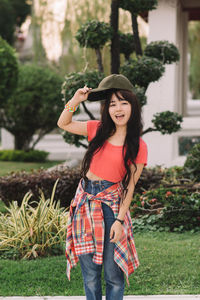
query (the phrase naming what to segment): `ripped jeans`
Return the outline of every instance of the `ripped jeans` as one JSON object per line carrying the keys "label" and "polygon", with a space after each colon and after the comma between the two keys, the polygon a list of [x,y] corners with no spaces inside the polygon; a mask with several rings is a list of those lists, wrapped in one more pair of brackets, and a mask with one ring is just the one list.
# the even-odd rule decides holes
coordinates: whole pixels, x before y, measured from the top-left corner
{"label": "ripped jeans", "polygon": [[[110,238],[109,236],[111,227],[115,220],[113,211],[109,206],[102,202],[102,207],[104,218],[105,227],[104,246],[103,258],[104,272],[104,277],[106,284],[106,300],[122,300],[124,291],[124,276],[123,272],[114,261],[114,243],[110,243]],[[87,300],[102,300],[102,292],[101,281],[102,265],[95,264],[92,260],[94,254],[87,254],[79,256],[79,257],[84,283],[84,287]],[[94,181],[88,180],[88,183],[86,187],[85,191],[91,194],[95,195],[105,189],[114,184],[115,183],[104,180],[100,181]]]}

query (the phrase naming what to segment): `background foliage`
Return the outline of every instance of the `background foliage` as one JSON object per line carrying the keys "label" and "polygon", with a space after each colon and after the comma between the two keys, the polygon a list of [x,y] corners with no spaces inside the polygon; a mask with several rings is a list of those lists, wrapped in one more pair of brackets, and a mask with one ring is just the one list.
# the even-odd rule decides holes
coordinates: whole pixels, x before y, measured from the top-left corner
{"label": "background foliage", "polygon": [[[10,98],[6,99],[4,110],[0,113],[1,117],[0,122],[0,127],[3,127],[9,131],[15,137],[15,149],[23,150],[27,150],[34,147],[36,143],[46,134],[50,132],[55,128],[57,120],[63,107],[63,104],[61,100],[61,92],[62,78],[53,71],[48,68],[41,67],[34,65],[21,65],[19,69],[19,79],[16,91]],[[33,136],[37,131],[38,137],[36,141],[32,142]]]}
{"label": "background foliage", "polygon": [[3,39],[0,36],[0,71],[1,69],[0,76],[0,108],[1,108],[12,94],[14,91],[17,85],[18,79],[18,63],[15,50]]}

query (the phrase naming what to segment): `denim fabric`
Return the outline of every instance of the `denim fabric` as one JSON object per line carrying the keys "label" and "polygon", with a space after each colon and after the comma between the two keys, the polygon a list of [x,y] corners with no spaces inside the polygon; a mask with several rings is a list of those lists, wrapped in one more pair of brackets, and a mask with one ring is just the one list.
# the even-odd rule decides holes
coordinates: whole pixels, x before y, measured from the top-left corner
{"label": "denim fabric", "polygon": [[[106,284],[106,300],[122,300],[124,291],[124,276],[123,272],[114,261],[114,243],[110,243],[110,236],[109,238],[110,229],[114,221],[114,214],[112,210],[109,206],[102,202],[102,208],[104,219],[105,228],[104,245],[103,259],[104,269],[104,277]],[[84,286],[87,300],[102,300],[101,274],[102,270],[102,265],[95,264],[92,260],[93,254],[80,255],[79,258],[84,282]],[[94,195],[114,184],[114,183],[105,180],[99,181],[93,181],[89,180],[85,190],[87,192]]]}

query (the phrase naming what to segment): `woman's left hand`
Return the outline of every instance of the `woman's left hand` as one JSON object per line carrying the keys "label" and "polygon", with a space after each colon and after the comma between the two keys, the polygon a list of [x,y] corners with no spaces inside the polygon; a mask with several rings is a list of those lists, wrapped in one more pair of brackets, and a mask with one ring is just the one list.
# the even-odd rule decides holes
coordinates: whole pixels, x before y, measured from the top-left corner
{"label": "woman's left hand", "polygon": [[121,222],[115,221],[111,227],[110,234],[110,242],[115,243],[119,241],[121,237],[123,229],[123,225],[120,223]]}

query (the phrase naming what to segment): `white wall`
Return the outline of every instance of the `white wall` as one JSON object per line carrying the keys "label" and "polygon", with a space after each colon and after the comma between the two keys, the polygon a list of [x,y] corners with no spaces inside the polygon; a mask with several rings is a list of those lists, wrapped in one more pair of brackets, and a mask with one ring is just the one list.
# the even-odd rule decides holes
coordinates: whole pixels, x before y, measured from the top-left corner
{"label": "white wall", "polygon": [[[147,91],[147,96],[148,100],[147,104],[144,108],[143,114],[145,125],[144,129],[153,125],[151,121],[155,113],[169,110],[184,115],[186,110],[187,86],[187,71],[185,62],[187,58],[187,17],[186,13],[182,12],[179,0],[159,0],[158,9],[149,12],[149,25],[150,29],[149,33],[148,42],[159,40],[167,40],[175,44],[179,48],[181,57],[179,64],[166,65],[166,70],[164,75],[158,82],[150,84]],[[162,165],[168,167],[176,165],[183,165],[186,157],[178,155],[178,137],[183,136],[200,135],[200,117],[189,117],[185,116],[182,125],[182,130],[171,135],[163,135],[158,132],[149,133],[144,136],[144,140],[147,142],[149,155],[148,166]]]}

